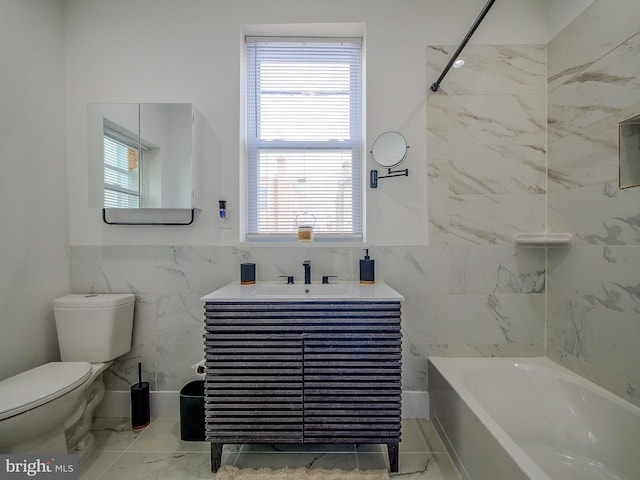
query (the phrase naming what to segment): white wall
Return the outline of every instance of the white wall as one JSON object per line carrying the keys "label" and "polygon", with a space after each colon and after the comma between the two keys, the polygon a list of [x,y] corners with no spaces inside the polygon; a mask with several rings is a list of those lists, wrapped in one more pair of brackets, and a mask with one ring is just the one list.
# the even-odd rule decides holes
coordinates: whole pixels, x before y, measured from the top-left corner
{"label": "white wall", "polygon": [[52,309],[52,299],[69,291],[66,181],[64,127],[64,34],[61,2],[54,0],[0,0],[0,61],[2,65],[0,84],[0,229],[0,379],[53,359],[59,358]]}
{"label": "white wall", "polygon": [[[271,1],[253,0],[226,0],[157,2],[150,0],[69,0],[65,2],[67,74],[67,129],[69,180],[70,245],[162,245],[235,244],[238,239],[240,136],[240,62],[243,26],[259,24],[364,22],[366,39],[366,119],[367,151],[377,135],[387,130],[402,131],[411,147],[406,165],[411,175],[407,178],[380,181],[378,190],[367,189],[367,241],[378,244],[426,244],[428,236],[426,126],[426,86],[435,80],[426,78],[424,65],[426,44],[456,44],[461,40],[484,5],[483,0],[407,0],[390,2],[382,0]],[[203,113],[206,125],[203,152],[203,208],[193,226],[170,228],[105,226],[97,209],[88,208],[86,124],[86,104],[97,102],[140,102],[192,102]],[[546,43],[546,9],[543,1],[518,0],[495,5],[471,42],[484,43]],[[227,199],[233,228],[221,231],[216,224],[218,199]]]}

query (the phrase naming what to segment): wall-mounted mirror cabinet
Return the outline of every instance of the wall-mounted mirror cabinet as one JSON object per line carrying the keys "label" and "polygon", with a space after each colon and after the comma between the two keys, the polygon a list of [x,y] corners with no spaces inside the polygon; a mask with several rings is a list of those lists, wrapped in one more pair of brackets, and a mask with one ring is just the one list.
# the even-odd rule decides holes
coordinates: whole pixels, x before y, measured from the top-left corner
{"label": "wall-mounted mirror cabinet", "polygon": [[640,115],[624,121],[619,124],[619,187],[622,189],[636,186],[640,186]]}
{"label": "wall-mounted mirror cabinet", "polygon": [[200,208],[201,132],[201,121],[198,113],[191,104],[169,103],[146,103],[142,104],[89,104],[88,109],[89,199],[89,207],[103,208],[103,218],[106,223],[125,224],[188,224],[193,221],[194,209]]}

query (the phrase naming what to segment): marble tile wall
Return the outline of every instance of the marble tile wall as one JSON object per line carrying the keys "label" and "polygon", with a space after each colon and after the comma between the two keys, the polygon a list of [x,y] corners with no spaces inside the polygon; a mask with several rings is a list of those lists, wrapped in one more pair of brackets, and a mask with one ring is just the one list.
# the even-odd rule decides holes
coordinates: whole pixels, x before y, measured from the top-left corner
{"label": "marble tile wall", "polygon": [[[545,226],[546,168],[546,45],[468,45],[464,51],[465,67],[451,70],[436,93],[429,91],[427,101],[427,133],[429,168],[428,181],[430,225],[430,249],[440,248],[448,263],[448,286],[438,307],[437,333],[425,339],[421,350],[427,353],[456,356],[544,355],[545,254],[543,250],[515,248],[512,241],[513,233],[543,231]],[[428,46],[427,51],[427,78],[436,79],[457,46]]]}
{"label": "marble tile wall", "polygon": [[109,390],[127,390],[136,378],[137,362],[142,362],[144,376],[150,383],[151,391],[175,391],[196,378],[191,366],[203,358],[203,324],[204,312],[201,297],[239,278],[240,262],[251,261],[257,263],[257,276],[259,280],[277,280],[279,275],[295,275],[298,279],[303,276],[302,261],[311,260],[313,278],[317,279],[326,274],[336,275],[341,279],[347,280],[355,278],[360,250],[351,248],[254,247],[249,249],[226,246],[71,246],[71,289],[77,292],[132,292],[136,294],[133,347],[131,352],[118,360],[106,375],[105,381]]}
{"label": "marble tile wall", "polygon": [[618,189],[618,122],[640,114],[640,85],[638,74],[640,59],[640,4],[632,0],[596,1],[549,43],[548,114],[549,118],[548,159],[549,176],[548,213],[550,231],[574,233],[574,246],[569,250],[549,251],[548,260],[547,355],[558,362],[640,406],[640,290],[640,188]]}
{"label": "marble tile wall", "polygon": [[[506,355],[511,356],[543,355],[546,278],[544,250],[514,248],[512,234],[545,229],[546,45],[499,46],[468,46],[465,52],[466,68],[451,72],[437,94],[428,93],[428,175],[429,245],[370,245],[370,254],[376,261],[376,278],[383,279],[406,297],[403,306],[403,389],[427,391],[427,355],[474,356]],[[133,350],[112,367],[106,378],[108,389],[126,391],[137,378],[137,362],[141,360],[145,376],[154,391],[177,391],[195,376],[190,366],[202,358],[203,311],[200,297],[238,278],[240,262],[251,261],[257,263],[258,279],[271,280],[287,273],[302,277],[302,260],[311,259],[313,277],[331,273],[343,280],[356,280],[362,250],[358,247],[331,247],[318,245],[308,246],[72,246],[70,251],[72,292],[135,292],[137,299]],[[436,78],[453,48],[436,46],[427,48],[428,78]]]}
{"label": "marble tile wall", "polygon": [[[310,259],[312,266],[312,279],[317,282],[322,275],[337,275],[340,280],[357,280],[359,261],[364,252],[358,247],[304,247],[297,245],[291,247],[252,246],[248,247],[214,246],[71,246],[71,289],[77,292],[134,292],[137,298],[132,351],[118,360],[105,376],[108,390],[126,391],[137,378],[137,362],[142,362],[144,375],[153,391],[176,391],[196,376],[190,366],[203,358],[203,308],[200,297],[239,278],[239,264],[249,260],[256,263],[258,280],[277,280],[279,275],[295,275],[299,280],[303,275],[302,261]],[[376,277],[386,281],[406,297],[403,308],[404,352],[403,385],[406,390],[426,391],[426,361],[422,347],[437,331],[439,318],[446,313],[447,271],[446,249],[407,245],[387,247],[370,246],[370,254],[376,261]]]}

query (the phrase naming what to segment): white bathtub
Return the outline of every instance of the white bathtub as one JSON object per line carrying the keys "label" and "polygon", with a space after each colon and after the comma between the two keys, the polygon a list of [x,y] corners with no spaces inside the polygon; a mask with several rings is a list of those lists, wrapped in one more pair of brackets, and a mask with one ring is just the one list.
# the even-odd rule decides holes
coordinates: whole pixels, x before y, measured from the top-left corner
{"label": "white bathtub", "polygon": [[429,384],[431,417],[465,480],[640,480],[640,409],[553,362],[545,358],[453,358],[431,357],[429,361]]}

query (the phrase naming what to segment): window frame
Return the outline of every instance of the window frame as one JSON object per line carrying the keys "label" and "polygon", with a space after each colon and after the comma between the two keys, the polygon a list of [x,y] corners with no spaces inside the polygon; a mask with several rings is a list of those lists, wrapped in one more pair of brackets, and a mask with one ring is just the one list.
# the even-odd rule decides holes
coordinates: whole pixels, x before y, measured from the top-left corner
{"label": "window frame", "polygon": [[[259,232],[257,227],[258,207],[260,192],[258,188],[259,176],[259,151],[268,149],[270,152],[285,151],[335,152],[350,151],[351,192],[349,199],[352,226],[349,232],[341,231],[314,231],[315,241],[344,242],[364,242],[364,202],[365,190],[364,179],[365,159],[364,150],[364,80],[363,39],[359,37],[310,37],[246,36],[244,44],[246,58],[244,62],[245,74],[244,100],[245,104],[245,169],[244,173],[245,189],[245,212],[244,232],[245,240],[251,242],[288,242],[297,240],[295,225],[289,232]],[[260,126],[260,113],[252,115],[251,110],[257,111],[260,94],[258,88],[251,94],[254,78],[256,87],[260,77],[250,68],[251,58],[248,45],[252,42],[275,42],[337,44],[343,43],[358,44],[359,51],[356,63],[351,61],[349,99],[358,98],[356,104],[350,106],[349,123],[349,139],[335,140],[328,139],[320,141],[306,140],[260,139],[258,133]],[[358,69],[353,69],[354,64]]]}

